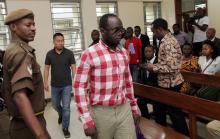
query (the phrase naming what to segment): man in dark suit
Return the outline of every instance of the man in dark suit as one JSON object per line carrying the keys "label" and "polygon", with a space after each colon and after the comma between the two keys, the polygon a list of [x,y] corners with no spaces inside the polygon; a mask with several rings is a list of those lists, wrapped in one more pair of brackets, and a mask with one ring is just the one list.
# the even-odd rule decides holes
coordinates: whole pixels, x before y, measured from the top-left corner
{"label": "man in dark suit", "polygon": [[206,33],[206,35],[207,39],[213,41],[217,51],[217,55],[220,56],[220,39],[215,36],[216,35],[216,31],[215,28],[209,28]]}
{"label": "man in dark suit", "polygon": [[146,66],[149,63],[154,64],[158,62],[156,61],[158,61],[156,56],[155,55],[156,50],[155,49],[152,45],[147,45],[149,46],[145,47],[144,52],[144,60],[141,65],[141,83],[152,86],[157,86],[157,73],[155,73],[147,71]]}
{"label": "man in dark suit", "polygon": [[[143,62],[140,67],[141,67],[140,74],[140,83],[147,85],[154,86],[156,87],[158,83],[157,82],[157,73],[150,72],[146,70],[147,64],[149,63],[153,64],[157,63],[157,57],[155,55],[156,50],[155,49],[152,45],[148,45],[146,48],[145,46],[144,55],[145,53],[144,58],[145,60]],[[150,117],[150,115],[147,106],[148,103],[151,103],[151,100],[146,99],[139,97],[138,96],[137,102],[141,112],[142,116],[149,119]],[[155,104],[152,101],[153,105]]]}
{"label": "man in dark suit", "polygon": [[[142,58],[141,59],[143,62],[145,59],[145,55],[144,54],[145,46],[146,48],[149,44],[150,45],[149,37],[147,35],[141,34],[141,30],[140,26],[135,26],[134,29],[135,36],[141,40],[142,45],[141,49],[142,47],[141,52],[142,52],[141,55]],[[140,63],[142,63],[141,61]]]}

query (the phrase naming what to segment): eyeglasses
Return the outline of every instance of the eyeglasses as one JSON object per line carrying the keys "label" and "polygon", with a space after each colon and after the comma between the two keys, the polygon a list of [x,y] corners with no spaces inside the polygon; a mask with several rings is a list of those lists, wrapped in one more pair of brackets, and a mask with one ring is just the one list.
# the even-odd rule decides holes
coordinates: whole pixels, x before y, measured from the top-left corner
{"label": "eyeglasses", "polygon": [[113,29],[105,29],[109,31],[110,31],[114,34],[116,34],[121,33],[121,34],[125,33],[125,29],[122,27],[117,27]]}

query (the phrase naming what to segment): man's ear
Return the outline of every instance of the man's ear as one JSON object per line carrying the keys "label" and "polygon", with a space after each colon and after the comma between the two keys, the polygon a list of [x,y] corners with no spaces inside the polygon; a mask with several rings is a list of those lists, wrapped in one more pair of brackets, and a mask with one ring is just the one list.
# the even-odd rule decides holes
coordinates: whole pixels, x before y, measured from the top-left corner
{"label": "man's ear", "polygon": [[102,35],[103,35],[105,31],[104,28],[100,28],[100,31]]}
{"label": "man's ear", "polygon": [[15,31],[16,29],[16,24],[12,23],[9,25],[9,27],[11,31]]}

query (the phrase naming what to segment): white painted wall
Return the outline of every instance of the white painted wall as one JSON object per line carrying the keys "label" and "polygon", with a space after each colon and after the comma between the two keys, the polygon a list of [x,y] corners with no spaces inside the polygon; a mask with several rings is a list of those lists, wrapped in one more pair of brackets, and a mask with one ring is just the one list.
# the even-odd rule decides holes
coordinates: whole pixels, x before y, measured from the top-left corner
{"label": "white painted wall", "polygon": [[144,31],[144,14],[143,5],[143,1],[139,0],[132,0],[134,1],[130,0],[131,1],[127,0],[119,0],[118,3],[118,11],[119,17],[122,21],[125,28],[130,27],[128,26],[133,27],[136,25],[142,26],[141,27],[142,31]]}
{"label": "white painted wall", "polygon": [[166,19],[168,23],[168,27],[171,31],[172,29],[172,25],[176,23],[175,12],[175,5],[174,0],[163,0],[161,4],[162,10],[162,18]]}
{"label": "white painted wall", "polygon": [[208,6],[208,15],[210,23],[209,21],[209,27],[214,27],[216,30],[216,36],[219,37],[220,37],[220,24],[219,15],[218,15],[220,12],[220,7],[219,9],[220,1],[220,0],[207,0]]}
{"label": "white painted wall", "polygon": [[81,26],[83,26],[84,42],[86,48],[92,43],[91,36],[91,31],[94,29],[98,29],[96,13],[96,1],[94,0],[81,0],[82,21],[83,25]]}
{"label": "white painted wall", "polygon": [[161,2],[162,16],[162,18],[166,19],[168,22],[169,29],[170,28],[172,28],[172,25],[176,22],[175,19],[175,7],[174,0],[118,0],[118,14],[122,21],[124,26],[127,27],[129,26],[134,27],[135,25],[139,25],[141,28],[143,33],[144,31],[144,15],[143,2]]}

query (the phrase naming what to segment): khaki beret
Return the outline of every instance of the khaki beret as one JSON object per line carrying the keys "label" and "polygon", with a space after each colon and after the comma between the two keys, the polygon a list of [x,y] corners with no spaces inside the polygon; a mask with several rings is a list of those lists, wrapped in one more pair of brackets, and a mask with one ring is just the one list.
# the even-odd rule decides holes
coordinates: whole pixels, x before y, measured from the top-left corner
{"label": "khaki beret", "polygon": [[19,9],[14,11],[13,11],[8,14],[5,19],[5,25],[7,25],[13,22],[23,18],[26,16],[30,15],[34,15],[32,11],[28,9]]}

